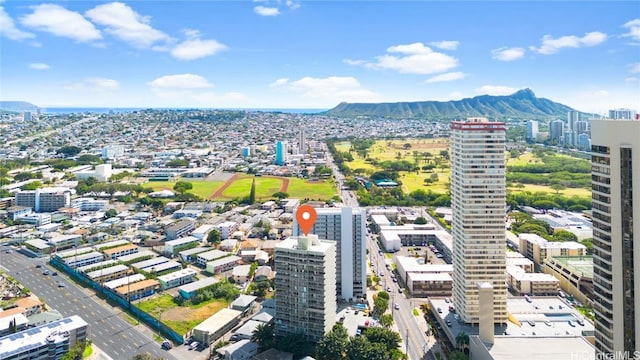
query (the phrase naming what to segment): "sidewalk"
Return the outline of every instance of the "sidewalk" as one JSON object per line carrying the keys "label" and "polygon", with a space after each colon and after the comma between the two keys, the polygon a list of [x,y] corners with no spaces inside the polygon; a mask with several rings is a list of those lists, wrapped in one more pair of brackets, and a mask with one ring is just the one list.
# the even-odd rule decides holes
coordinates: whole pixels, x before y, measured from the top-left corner
{"label": "sidewalk", "polygon": [[96,345],[92,343],[92,354],[86,359],[89,360],[114,360],[106,354]]}

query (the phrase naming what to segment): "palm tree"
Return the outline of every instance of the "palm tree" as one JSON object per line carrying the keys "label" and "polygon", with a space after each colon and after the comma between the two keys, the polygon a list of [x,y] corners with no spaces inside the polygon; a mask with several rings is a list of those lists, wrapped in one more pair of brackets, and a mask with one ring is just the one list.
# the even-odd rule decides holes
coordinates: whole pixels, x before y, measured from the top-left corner
{"label": "palm tree", "polygon": [[466,351],[468,348],[470,340],[469,335],[464,332],[461,332],[457,334],[456,339],[456,348],[461,350],[466,353]]}
{"label": "palm tree", "polygon": [[273,342],[274,338],[274,329],[273,325],[267,324],[262,324],[257,326],[253,332],[251,337],[251,341],[257,343],[261,349],[265,350],[272,347]]}

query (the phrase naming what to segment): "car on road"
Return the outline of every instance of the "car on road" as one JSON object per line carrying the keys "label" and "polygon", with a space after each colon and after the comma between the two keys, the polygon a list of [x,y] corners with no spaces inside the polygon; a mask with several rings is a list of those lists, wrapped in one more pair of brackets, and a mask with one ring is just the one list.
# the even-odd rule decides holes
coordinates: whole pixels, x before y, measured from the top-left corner
{"label": "car on road", "polygon": [[55,276],[59,275],[58,274],[57,272],[54,272],[50,275]]}
{"label": "car on road", "polygon": [[161,346],[163,350],[169,350],[173,348],[173,346],[171,342],[167,339],[164,339]]}
{"label": "car on road", "polygon": [[386,291],[390,293],[392,291],[390,287],[387,287]]}
{"label": "car on road", "polygon": [[398,293],[401,293],[399,294],[403,293],[403,289],[402,288],[398,288]]}
{"label": "car on road", "polygon": [[392,278],[393,282],[396,283],[398,282],[397,278],[393,277],[395,278]]}
{"label": "car on road", "polygon": [[50,271],[48,270],[44,270],[43,273],[43,275],[49,275],[50,273]]}
{"label": "car on road", "polygon": [[401,309],[400,308],[399,304],[397,303],[395,303],[394,308],[397,310]]}
{"label": "car on road", "polygon": [[36,268],[40,268],[43,266],[41,264],[37,264],[36,267]]}
{"label": "car on road", "polygon": [[452,326],[452,322],[449,320],[447,320],[446,323],[448,327],[451,327]]}
{"label": "car on road", "polygon": [[5,252],[8,254],[12,253],[12,250],[11,249],[7,249]]}
{"label": "car on road", "polygon": [[200,344],[196,341],[192,342],[189,346],[189,350],[193,350],[197,349]]}
{"label": "car on road", "polygon": [[58,285],[58,287],[65,287],[65,283],[63,282],[59,282]]}
{"label": "car on road", "polygon": [[443,312],[441,308],[439,306],[437,309],[437,312],[441,314]]}

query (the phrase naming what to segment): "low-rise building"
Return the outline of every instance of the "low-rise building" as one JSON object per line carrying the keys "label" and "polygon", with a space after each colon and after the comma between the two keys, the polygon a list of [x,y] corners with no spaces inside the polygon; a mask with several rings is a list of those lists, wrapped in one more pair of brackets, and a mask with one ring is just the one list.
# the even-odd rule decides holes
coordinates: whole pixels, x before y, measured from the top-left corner
{"label": "low-rise building", "polygon": [[186,237],[182,237],[174,240],[166,241],[164,247],[165,253],[174,256],[181,251],[192,248],[197,247],[200,242],[200,240],[192,236],[188,236]]}
{"label": "low-rise building", "polygon": [[119,258],[119,257],[136,253],[139,251],[139,247],[135,245],[131,244],[123,245],[103,250],[103,252],[107,258],[114,259]]}
{"label": "low-rise building", "polygon": [[224,346],[215,351],[225,360],[249,360],[253,359],[257,354],[259,347],[257,343],[252,342],[248,339],[244,339]]}
{"label": "low-rise building", "polygon": [[230,253],[225,251],[217,250],[210,250],[209,248],[209,251],[198,254],[196,258],[196,264],[204,268],[205,268],[207,263],[228,256],[232,254]]}
{"label": "low-rise building", "polygon": [[53,247],[57,250],[62,250],[70,248],[79,246],[83,236],[74,234],[66,235],[57,234],[47,239],[47,240],[51,245]]}
{"label": "low-rise building", "polygon": [[79,316],[75,315],[70,317],[55,321],[26,330],[13,333],[6,336],[0,337],[0,359],[7,360],[30,359],[58,359],[68,352],[76,343],[84,341],[87,335],[87,323]]}
{"label": "low-rise building", "polygon": [[164,263],[171,261],[171,260],[163,256],[158,256],[160,257],[157,257],[145,260],[131,264],[132,267],[140,270]]}
{"label": "low-rise building", "polygon": [[559,280],[550,274],[540,273],[529,273],[517,266],[507,266],[507,284],[522,295],[557,295],[559,288]]}
{"label": "low-rise building", "polygon": [[225,240],[229,238],[233,232],[237,231],[239,227],[238,223],[234,221],[227,221],[214,226],[219,231],[221,235],[221,239]]}
{"label": "low-rise building", "polygon": [[104,261],[104,254],[97,252],[90,252],[86,253],[80,255],[67,257],[63,259],[64,263],[71,268],[75,268],[84,266]]}
{"label": "low-rise building", "polygon": [[148,279],[139,281],[120,286],[114,289],[116,293],[127,301],[131,301],[139,299],[145,297],[150,296],[157,292],[160,288],[160,284],[158,280],[152,279]]}
{"label": "low-rise building", "polygon": [[206,266],[206,271],[212,274],[218,274],[232,269],[240,263],[241,258],[235,255],[231,255],[226,257],[209,262]]}
{"label": "low-rise building", "polygon": [[122,262],[125,264],[129,264],[146,260],[151,259],[158,256],[158,254],[151,250],[143,249],[133,253],[125,255],[117,256],[117,260]]}
{"label": "low-rise building", "polygon": [[249,281],[250,279],[250,271],[251,265],[238,265],[233,268],[232,273],[232,279],[233,277],[235,283],[242,284]]}
{"label": "low-rise building", "polygon": [[220,280],[214,277],[206,277],[197,281],[180,286],[178,290],[179,294],[185,299],[189,299],[193,297],[199,290],[212,286],[220,282]]}
{"label": "low-rise building", "polygon": [[52,252],[53,248],[48,242],[41,239],[29,239],[31,240],[26,240],[24,243],[27,249],[39,255],[39,256],[43,256],[48,254]]}
{"label": "low-rise building", "polygon": [[144,275],[135,273],[137,274],[135,274],[103,283],[103,286],[108,289],[113,290],[124,285],[132,284],[146,279]]}
{"label": "low-rise building", "polygon": [[176,271],[160,276],[158,276],[157,279],[160,283],[161,288],[164,290],[180,286],[195,281],[197,273],[195,270],[188,268]]}
{"label": "low-rise building", "polygon": [[434,272],[432,273],[408,273],[406,284],[409,291],[414,297],[432,297],[436,296],[441,297],[448,297],[452,295],[452,290],[453,280],[450,273],[444,272],[439,273]]}
{"label": "low-rise building", "polygon": [[192,236],[202,241],[206,241],[209,234],[214,228],[215,230],[215,226],[211,224],[203,224],[197,228],[192,232]]}
{"label": "low-rise building", "polygon": [[250,311],[255,305],[257,298],[256,296],[248,295],[240,295],[239,297],[234,300],[231,304],[232,309],[244,312]]}
{"label": "low-rise building", "polygon": [[536,265],[543,266],[546,259],[553,256],[586,256],[586,246],[577,242],[572,241],[558,242],[550,242],[536,234],[522,233],[519,236],[520,242],[519,249],[522,254],[533,261]]}
{"label": "low-rise building", "polygon": [[571,296],[576,300],[584,304],[590,304],[594,293],[593,274],[594,268],[592,255],[587,256],[573,257],[566,257],[556,256],[548,258],[543,269],[545,273],[550,274],[559,280],[560,286],[562,290]]}
{"label": "low-rise building", "polygon": [[151,274],[158,275],[162,275],[174,272],[182,269],[182,265],[175,261],[171,260],[166,262],[142,268],[140,270],[144,271]]}
{"label": "low-rise building", "polygon": [[238,245],[239,241],[235,239],[227,239],[222,241],[221,242],[219,248],[221,250],[230,252],[234,252]]}
{"label": "low-rise building", "polygon": [[189,249],[181,251],[178,254],[181,260],[185,262],[191,263],[195,263],[197,259],[198,254],[210,251],[213,248],[207,247],[197,247],[195,248]]}
{"label": "low-rise building", "polygon": [[194,340],[199,342],[207,347],[219,339],[223,335],[235,327],[239,322],[242,312],[240,311],[226,308],[219,311],[198,325],[193,330],[193,334]]}
{"label": "low-rise building", "polygon": [[88,278],[95,282],[102,283],[129,275],[132,271],[128,266],[124,265],[116,265],[114,266],[95,270],[85,274]]}
{"label": "low-rise building", "polygon": [[188,219],[182,219],[178,221],[167,226],[165,229],[166,236],[168,240],[173,240],[177,239],[186,235],[195,229],[195,221]]}

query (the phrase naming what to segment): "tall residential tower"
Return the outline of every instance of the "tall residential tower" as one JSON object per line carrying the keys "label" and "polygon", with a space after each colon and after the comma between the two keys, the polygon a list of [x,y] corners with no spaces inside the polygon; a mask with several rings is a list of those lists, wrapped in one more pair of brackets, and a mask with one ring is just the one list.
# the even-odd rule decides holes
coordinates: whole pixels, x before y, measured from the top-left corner
{"label": "tall residential tower", "polygon": [[[365,296],[366,292],[366,213],[364,209],[345,207],[341,208],[320,208],[316,209],[317,216],[316,221],[310,233],[315,234],[322,239],[335,240],[337,249],[336,267],[337,271],[337,294],[340,299],[353,300]],[[295,219],[293,229],[294,236],[299,235],[300,230]],[[293,218],[296,219],[295,209]]]}
{"label": "tall residential tower", "polygon": [[490,122],[485,118],[471,118],[466,121],[451,122],[451,191],[454,277],[453,286],[453,300],[462,321],[475,324],[479,319],[479,300],[478,283],[490,282],[493,287],[494,301],[494,322],[499,323],[507,323],[505,272],[505,235],[506,196],[505,159],[505,140],[506,128],[503,122]]}
{"label": "tall residential tower", "polygon": [[276,308],[275,319],[275,331],[277,336],[285,336],[291,334],[303,334],[307,340],[317,342],[326,332],[330,331],[336,321],[337,306],[335,281],[336,277],[335,259],[336,255],[335,241],[321,240],[315,235],[288,238],[276,246],[274,259],[276,275],[275,279],[277,291],[275,297]]}
{"label": "tall residential tower", "polygon": [[[594,269],[594,304],[596,349],[598,353],[606,354],[602,358],[617,358],[621,351],[626,351],[632,358],[635,351],[640,351],[640,220],[640,150],[640,121],[626,120],[592,120],[592,181]],[[633,188],[634,183],[636,188],[634,193]]]}

